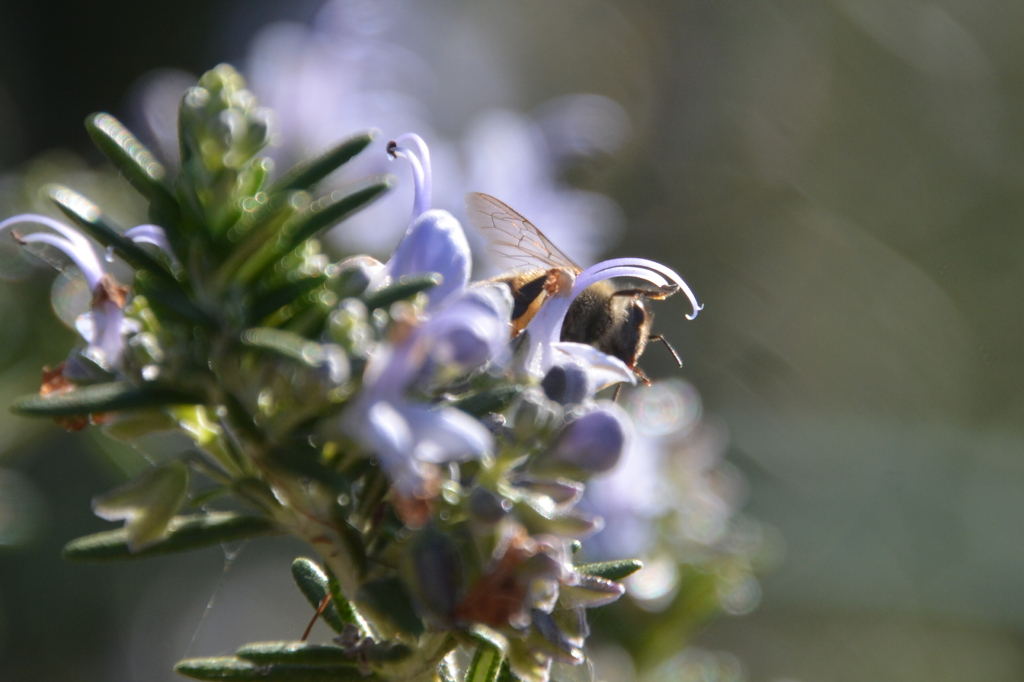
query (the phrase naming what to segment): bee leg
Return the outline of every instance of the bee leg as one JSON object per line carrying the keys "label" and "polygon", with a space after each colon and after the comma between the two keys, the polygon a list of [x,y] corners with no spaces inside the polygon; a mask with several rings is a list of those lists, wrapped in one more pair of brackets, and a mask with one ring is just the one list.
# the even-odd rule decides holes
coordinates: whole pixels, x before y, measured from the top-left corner
{"label": "bee leg", "polygon": [[[635,366],[630,367],[631,370],[642,383],[646,386],[651,386],[651,381],[639,367]],[[616,387],[613,396],[613,402],[616,402],[622,387],[622,383],[616,384]]]}
{"label": "bee leg", "polygon": [[683,368],[683,363],[678,354],[666,338],[659,334],[660,335],[653,335],[648,337],[648,341],[658,341],[662,342],[672,355],[677,363],[679,368]]}
{"label": "bee leg", "polygon": [[636,297],[640,296],[654,300],[662,300],[670,296],[678,291],[678,287],[673,285],[665,288],[649,288],[641,287],[618,290],[611,295],[614,297]]}

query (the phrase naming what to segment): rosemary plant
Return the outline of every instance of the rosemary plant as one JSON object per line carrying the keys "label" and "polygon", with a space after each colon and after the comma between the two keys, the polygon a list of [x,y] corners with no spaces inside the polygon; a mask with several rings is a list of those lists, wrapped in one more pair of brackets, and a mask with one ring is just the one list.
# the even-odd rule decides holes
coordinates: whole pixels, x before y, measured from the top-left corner
{"label": "rosemary plant", "polygon": [[[13,405],[20,414],[53,418],[67,430],[97,425],[122,440],[171,430],[189,435],[195,452],[153,466],[123,486],[94,498],[95,513],[124,527],[71,541],[63,553],[68,560],[95,561],[151,556],[275,533],[289,533],[309,543],[318,559],[296,558],[293,577],[312,610],[338,634],[329,644],[292,641],[246,644],[234,656],[183,660],[177,671],[203,680],[549,680],[552,662],[583,663],[587,609],[614,601],[624,592],[621,580],[641,567],[632,559],[584,565],[573,561],[580,540],[600,527],[601,520],[575,508],[589,478],[615,466],[632,436],[628,413],[596,393],[616,383],[635,383],[637,373],[620,359],[587,344],[562,341],[560,331],[575,296],[608,277],[644,278],[661,297],[681,289],[699,308],[678,274],[652,261],[618,258],[582,271],[559,270],[544,286],[548,300],[517,335],[523,313],[506,281],[470,282],[471,254],[461,226],[450,214],[430,208],[430,152],[416,135],[402,136],[388,150],[413,166],[417,194],[409,229],[386,264],[360,254],[333,263],[321,250],[317,238],[385,193],[394,180],[375,176],[345,190],[319,195],[316,184],[369,146],[371,133],[359,134],[275,177],[271,162],[258,154],[270,138],[269,118],[233,68],[222,65],[205,74],[182,98],[179,122],[181,168],[175,179],[112,115],[90,115],[86,128],[97,146],[149,203],[149,224],[123,229],[88,199],[61,185],[45,191],[70,224],[37,214],[13,216],[0,225],[28,248],[59,248],[82,270],[92,294],[90,309],[75,324],[83,341],[57,366],[45,369],[40,392]],[[118,283],[108,266],[116,257],[132,268],[131,283]],[[240,502],[244,512],[223,510],[228,496]],[[85,234],[107,249],[104,258]]]}

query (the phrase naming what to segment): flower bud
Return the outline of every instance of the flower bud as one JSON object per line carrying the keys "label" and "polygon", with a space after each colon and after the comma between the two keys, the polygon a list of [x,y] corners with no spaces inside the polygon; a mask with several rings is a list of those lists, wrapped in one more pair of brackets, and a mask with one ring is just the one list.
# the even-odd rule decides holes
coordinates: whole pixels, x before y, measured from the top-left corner
{"label": "flower bud", "polygon": [[592,392],[592,384],[584,367],[577,363],[562,365],[554,365],[547,373],[541,383],[547,397],[563,405],[583,402]]}
{"label": "flower bud", "polygon": [[385,265],[370,256],[354,256],[329,267],[326,273],[331,277],[330,288],[341,298],[358,296],[364,293],[372,281],[379,278]]}
{"label": "flower bud", "polygon": [[470,514],[477,520],[486,524],[494,524],[501,520],[508,513],[507,502],[491,491],[481,487],[475,487],[469,496],[468,505]]}
{"label": "flower bud", "polygon": [[457,546],[448,536],[429,525],[415,536],[411,549],[411,561],[413,593],[425,617],[429,620],[442,625],[448,622],[456,606],[462,599],[464,590],[462,560]]}
{"label": "flower bud", "polygon": [[566,426],[555,445],[548,455],[548,459],[572,465],[590,473],[598,473],[610,470],[617,464],[625,449],[628,429],[627,418],[617,406],[609,404],[578,417]]}

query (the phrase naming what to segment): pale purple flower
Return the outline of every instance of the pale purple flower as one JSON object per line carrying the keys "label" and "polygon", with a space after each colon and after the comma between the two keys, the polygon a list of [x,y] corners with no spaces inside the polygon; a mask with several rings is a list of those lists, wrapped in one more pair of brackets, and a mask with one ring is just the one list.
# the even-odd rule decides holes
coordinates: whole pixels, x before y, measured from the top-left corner
{"label": "pale purple flower", "polygon": [[[503,198],[533,220],[546,226],[552,239],[585,266],[617,240],[624,222],[620,208],[606,196],[569,187],[558,179],[565,160],[616,153],[629,135],[630,123],[621,106],[606,97],[592,94],[567,94],[545,102],[530,115],[508,107],[519,98],[516,87],[521,78],[489,46],[485,29],[470,19],[454,24],[444,18],[445,9],[425,10],[417,3],[332,1],[324,4],[310,26],[291,20],[267,24],[250,43],[245,73],[252,91],[277,114],[280,124],[267,151],[281,169],[323,150],[357,131],[379,129],[384,142],[407,130],[417,130],[432,142],[437,181],[432,206],[449,210],[459,221],[465,218],[462,198],[467,191],[482,191]],[[406,228],[411,188],[402,182],[390,198],[374,203],[328,235],[328,240],[351,252],[380,255],[388,251]],[[189,81],[181,72],[160,71],[136,91],[143,124],[150,127],[170,163],[177,152],[175,129],[178,102]],[[370,175],[391,171],[378,147],[362,153],[325,181],[338,188]],[[453,40],[459,43],[458,76],[445,60]],[[418,30],[431,21],[432,31]],[[471,246],[479,241],[470,233]]]}
{"label": "pale purple flower", "polygon": [[[23,244],[40,243],[55,247],[67,255],[83,273],[92,296],[91,310],[78,317],[75,323],[76,328],[87,343],[86,355],[101,366],[110,369],[119,369],[125,347],[124,335],[138,330],[136,321],[125,319],[123,308],[125,303],[126,288],[116,283],[106,272],[99,257],[90,242],[77,230],[47,216],[36,214],[20,214],[0,222],[0,231],[17,224],[32,223],[43,225],[57,232],[60,236],[47,233],[15,234],[16,239]],[[135,235],[134,240],[141,241],[149,238],[158,239],[157,230],[162,235],[162,230],[155,226],[144,226],[149,228]]]}
{"label": "pale purple flower", "polygon": [[[392,279],[407,275],[435,272],[443,275],[442,283],[427,292],[431,308],[435,307],[453,294],[463,289],[469,281],[471,266],[471,255],[469,246],[460,223],[447,211],[431,209],[432,174],[429,150],[422,138],[412,133],[401,136],[389,144],[388,152],[392,157],[406,159],[412,167],[415,191],[412,216],[409,227],[386,265],[385,274]],[[415,150],[405,147],[405,143],[411,143]]]}
{"label": "pale purple flower", "polygon": [[[433,141],[437,139],[423,101],[433,77],[428,66],[411,51],[372,35],[352,29],[338,17],[335,6],[325,5],[310,28],[296,22],[278,22],[265,26],[251,42],[245,71],[250,87],[263,103],[275,111],[281,123],[275,145],[267,150],[282,169],[341,141],[356,132],[378,129],[384,142],[408,130],[417,130]],[[402,182],[389,199],[376,202],[347,221],[344,228],[330,232],[328,239],[349,251],[379,255],[389,252],[408,224],[409,183]],[[326,181],[328,185],[341,186],[375,174],[394,171],[378,143],[346,165]],[[453,156],[436,143],[434,164],[442,177],[452,177],[454,168]]]}
{"label": "pale purple flower", "polygon": [[[618,464],[606,474],[595,476],[588,484],[580,506],[604,519],[604,529],[584,542],[588,556],[597,559],[648,557],[662,549],[684,561],[694,559],[694,549],[717,546],[726,538],[731,518],[740,501],[741,486],[738,479],[722,466],[724,435],[721,430],[702,421],[699,395],[689,384],[673,380],[656,383],[631,395],[628,404],[636,429]],[[659,519],[671,519],[668,523],[657,523]]]}
{"label": "pale purple flower", "polygon": [[481,457],[493,449],[493,438],[485,426],[460,410],[448,407],[432,407],[411,397],[417,390],[426,390],[440,378],[465,374],[500,360],[507,350],[512,302],[506,286],[483,285],[466,289],[449,300],[434,314],[410,331],[407,338],[396,345],[381,345],[376,349],[365,372],[361,397],[344,418],[344,427],[373,450],[396,487],[407,495],[421,494],[430,466],[449,461]]}
{"label": "pale purple flower", "polygon": [[605,401],[572,420],[565,426],[551,450],[545,457],[569,464],[589,473],[602,473],[613,469],[629,446],[632,436],[632,422],[626,413],[615,403]]}
{"label": "pale purple flower", "polygon": [[372,448],[397,489],[408,495],[422,494],[422,482],[430,477],[429,465],[479,457],[491,451],[493,445],[490,433],[484,426],[470,416],[453,408],[434,409],[408,401],[377,400],[369,405],[363,417],[366,421],[359,430],[367,444]]}
{"label": "pale purple flower", "polygon": [[[379,129],[385,141],[407,130],[418,130],[432,142],[439,186],[434,187],[433,206],[449,210],[458,220],[465,218],[462,198],[468,190],[482,191],[505,198],[531,218],[551,227],[551,237],[587,264],[617,238],[623,223],[621,212],[609,197],[564,186],[557,178],[564,158],[614,153],[625,142],[630,125],[620,105],[599,95],[567,95],[542,104],[535,118],[507,107],[518,98],[514,89],[520,78],[489,49],[485,29],[469,19],[456,26],[443,18],[444,9],[427,10],[415,3],[356,3],[340,0],[325,3],[310,26],[288,21],[266,25],[250,44],[246,72],[252,91],[278,113],[281,124],[276,147],[269,150],[283,168],[360,130]],[[401,187],[387,200],[378,202],[350,220],[343,229],[333,231],[329,238],[348,250],[379,255],[389,249],[404,228],[409,191]],[[371,149],[348,164],[327,182],[341,184],[388,170],[381,155]],[[458,77],[444,60],[451,41],[458,41],[460,53]],[[408,30],[433,21],[432,30]]]}
{"label": "pale purple flower", "polygon": [[615,468],[605,475],[596,477],[588,483],[582,507],[592,513],[599,515],[605,522],[604,528],[585,542],[588,556],[597,560],[618,559],[626,557],[645,557],[654,545],[656,537],[655,520],[668,512],[668,504],[673,494],[681,494],[681,491],[672,491],[672,482],[666,479],[665,462],[667,455],[667,444],[664,438],[652,437],[641,432],[635,435]]}
{"label": "pale purple flower", "polygon": [[467,128],[461,143],[465,167],[465,188],[499,197],[536,224],[545,226],[545,235],[584,265],[591,263],[604,251],[621,231],[624,220],[620,210],[613,200],[603,195],[567,187],[558,180],[560,154],[589,154],[598,149],[601,142],[614,142],[611,152],[623,138],[622,131],[599,140],[583,134],[581,130],[594,125],[592,108],[615,109],[624,120],[625,115],[617,104],[603,97],[582,95],[577,98],[562,98],[550,104],[548,115],[559,120],[548,131],[526,114],[503,109],[485,111],[476,116]]}

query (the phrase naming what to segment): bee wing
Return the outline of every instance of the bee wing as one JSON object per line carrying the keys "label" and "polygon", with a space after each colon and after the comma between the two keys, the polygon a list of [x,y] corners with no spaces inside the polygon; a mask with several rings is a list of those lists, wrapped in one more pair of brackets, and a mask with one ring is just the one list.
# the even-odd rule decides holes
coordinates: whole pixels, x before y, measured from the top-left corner
{"label": "bee wing", "polygon": [[486,252],[492,262],[499,268],[511,270],[566,268],[578,274],[582,269],[545,237],[541,231],[528,220],[506,204],[489,195],[473,192],[466,194],[467,213],[470,220],[487,241]]}

